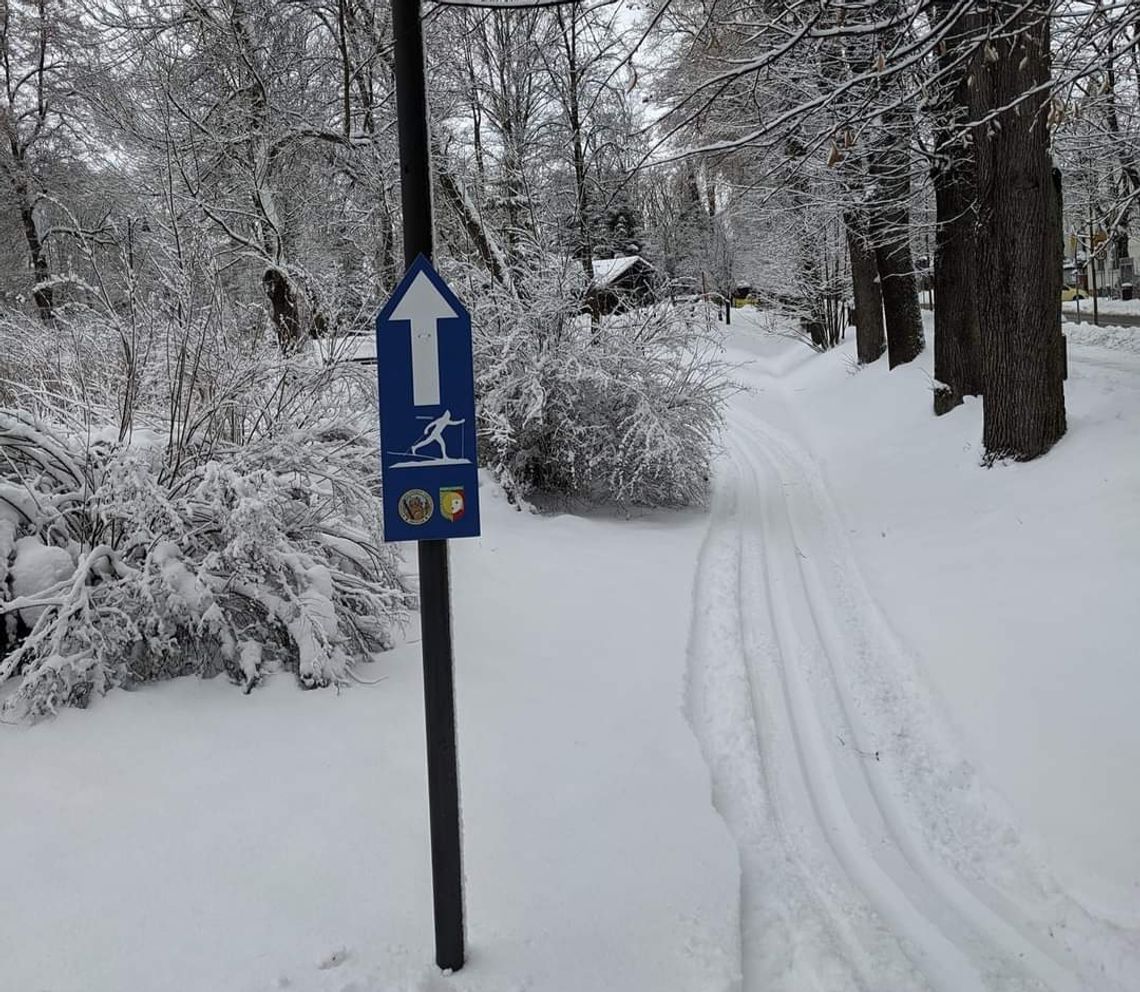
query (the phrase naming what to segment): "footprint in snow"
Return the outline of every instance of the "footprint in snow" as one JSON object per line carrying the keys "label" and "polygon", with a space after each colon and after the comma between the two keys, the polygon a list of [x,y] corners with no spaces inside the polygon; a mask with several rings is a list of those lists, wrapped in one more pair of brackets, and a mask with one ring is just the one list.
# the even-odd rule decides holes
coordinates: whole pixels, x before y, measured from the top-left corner
{"label": "footprint in snow", "polygon": [[322,959],[318,965],[318,970],[328,970],[337,967],[345,962],[349,956],[349,952],[347,948],[342,947],[333,951]]}

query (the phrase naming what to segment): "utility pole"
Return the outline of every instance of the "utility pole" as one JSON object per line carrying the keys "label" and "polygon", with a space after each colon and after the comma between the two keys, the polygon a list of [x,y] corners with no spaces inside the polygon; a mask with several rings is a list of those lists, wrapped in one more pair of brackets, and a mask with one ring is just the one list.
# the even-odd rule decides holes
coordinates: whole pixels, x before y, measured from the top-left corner
{"label": "utility pole", "polygon": [[[448,543],[446,539],[418,541],[428,775],[436,962],[441,969],[455,971],[463,967],[465,955],[463,882],[456,741]],[[392,0],[395,74],[405,263],[410,268],[420,254],[430,261],[434,250],[430,157],[420,0]]]}
{"label": "utility pole", "polygon": [[1092,203],[1090,199],[1089,207],[1088,230],[1090,277],[1090,282],[1093,310],[1094,324],[1099,326],[1099,314],[1096,275],[1096,247],[1094,239]]}
{"label": "utility pole", "polygon": [[1074,299],[1076,304],[1077,323],[1080,323],[1080,302],[1081,298],[1080,289],[1078,257],[1079,235],[1075,228],[1073,233],[1070,237],[1070,243],[1072,247],[1073,277],[1076,282]]}

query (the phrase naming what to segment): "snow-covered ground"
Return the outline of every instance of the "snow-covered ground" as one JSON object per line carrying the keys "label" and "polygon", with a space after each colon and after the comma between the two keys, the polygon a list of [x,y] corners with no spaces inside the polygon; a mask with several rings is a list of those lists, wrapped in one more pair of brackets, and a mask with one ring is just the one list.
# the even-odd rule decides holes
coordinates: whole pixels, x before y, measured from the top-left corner
{"label": "snow-covered ground", "polygon": [[1140,987],[1140,738],[1138,665],[1140,357],[1101,337],[1096,348],[1070,339],[1069,433],[1048,457],[1025,465],[980,468],[981,405],[974,401],[938,420],[930,416],[930,353],[907,368],[854,370],[852,342],[822,357],[786,337],[765,333],[758,314],[737,310],[728,344],[745,389],[733,401],[708,513],[538,517],[513,511],[485,485],[484,538],[453,545],[459,715],[471,961],[461,974],[444,978],[432,969],[418,644],[402,646],[376,666],[377,685],[304,694],[286,678],[244,697],[226,684],[185,681],[112,696],[34,727],[0,727],[0,836],[8,897],[0,902],[0,989],[64,992],[259,992],[285,988],[313,992],[813,992],[983,992],[1122,992]]}
{"label": "snow-covered ground", "polygon": [[812,395],[811,413],[799,404],[796,418],[825,471],[860,562],[890,620],[916,655],[997,786],[1046,840],[1057,867],[1087,886],[1116,890],[1140,924],[1140,790],[1125,785],[1140,755],[1140,724],[1133,704],[1140,695],[1140,670],[1134,663],[1140,623],[1135,607],[1140,580],[1140,527],[1136,527],[1140,474],[1140,359],[1110,335],[1083,338],[1116,347],[1083,346],[1069,332],[1068,433],[1049,456],[1032,463],[979,470],[981,402],[973,400],[947,417],[925,421],[913,414],[929,401],[931,356],[891,373],[879,366],[839,379],[842,352],[812,363],[792,388]]}
{"label": "snow-covered ground", "polygon": [[374,686],[304,693],[286,676],[248,696],[221,682],[182,681],[110,696],[32,728],[0,726],[0,829],[6,897],[0,901],[0,990],[8,992],[259,992],[286,988],[303,992],[582,992],[587,989],[729,990],[739,967],[736,853],[709,801],[708,773],[681,710],[691,587],[704,522],[700,514],[644,515],[634,520],[541,518],[513,511],[488,486],[484,495],[484,539],[453,543],[458,709],[471,962],[454,978],[437,977],[433,960],[419,644],[411,644],[383,657]]}
{"label": "snow-covered ground", "polygon": [[930,415],[930,355],[891,373],[883,362],[857,373],[849,346],[791,367],[784,344],[740,331],[734,341],[750,391],[736,406],[696,590],[710,590],[694,634],[694,723],[714,771],[719,805],[742,846],[745,989],[1131,989],[1140,986],[1140,798],[1129,784],[1140,750],[1134,599],[1140,575],[1140,532],[1130,525],[1140,484],[1135,438],[1140,431],[1140,360],[1119,350],[1071,348],[1070,433],[1048,458],[1026,465],[980,468],[981,405],[974,402],[938,421]]}

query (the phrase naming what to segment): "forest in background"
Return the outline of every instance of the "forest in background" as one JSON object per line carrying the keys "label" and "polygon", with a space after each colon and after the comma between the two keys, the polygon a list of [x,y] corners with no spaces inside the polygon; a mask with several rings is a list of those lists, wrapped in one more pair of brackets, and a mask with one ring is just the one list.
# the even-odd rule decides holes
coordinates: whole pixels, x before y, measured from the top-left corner
{"label": "forest in background", "polygon": [[[471,292],[493,287],[522,302],[563,298],[589,306],[593,261],[640,254],[656,266],[663,294],[700,293],[730,298],[738,287],[799,310],[822,348],[838,340],[850,300],[859,315],[861,361],[887,349],[892,365],[908,360],[922,345],[916,298],[921,284],[940,297],[939,410],[983,389],[983,340],[1000,352],[1011,325],[1039,324],[1050,317],[1066,236],[1083,240],[1080,262],[1127,259],[1138,188],[1135,4],[926,2],[600,2],[531,7],[450,0],[425,5],[439,231],[447,258],[471,267]],[[249,339],[274,337],[286,352],[311,337],[363,332],[401,271],[389,7],[360,0],[235,0],[223,2],[17,0],[4,4],[0,35],[5,85],[0,291],[9,308],[50,320],[85,306],[114,321],[145,303],[164,323],[179,292],[215,295]],[[995,456],[1034,457],[1064,432],[1054,384],[1032,439],[995,419],[987,446]],[[1025,367],[1023,377],[1054,380],[1061,363],[1054,356],[1034,362],[1018,351],[990,356],[996,413],[1007,367]]]}
{"label": "forest in background", "polygon": [[[482,460],[517,500],[546,495],[662,506],[702,502],[730,373],[720,363],[710,308],[743,292],[795,318],[815,348],[837,345],[853,313],[859,361],[906,365],[926,347],[918,295],[927,286],[934,305],[934,412],[981,395],[987,463],[1039,457],[1065,433],[1064,351],[1059,304],[1068,234],[1080,231],[1086,261],[1127,259],[1140,186],[1136,4],[959,1],[759,2],[710,0],[487,5],[454,0],[424,5],[438,247],[436,260],[474,314]],[[344,680],[356,662],[383,648],[412,603],[393,552],[379,541],[372,372],[348,362],[315,362],[311,342],[358,339],[403,271],[389,7],[366,0],[7,0],[0,9],[0,228],[0,682],[19,680],[18,705],[40,714],[112,686],[192,671],[224,670],[248,689],[281,664],[310,686]],[[654,266],[656,303],[603,307],[595,263],[634,254]]]}

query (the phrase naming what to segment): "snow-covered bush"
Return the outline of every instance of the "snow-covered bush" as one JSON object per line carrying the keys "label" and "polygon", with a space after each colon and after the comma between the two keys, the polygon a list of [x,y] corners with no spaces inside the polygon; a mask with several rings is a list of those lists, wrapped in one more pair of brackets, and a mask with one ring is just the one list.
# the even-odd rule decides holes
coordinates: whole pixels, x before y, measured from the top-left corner
{"label": "snow-covered bush", "polygon": [[707,494],[710,458],[716,447],[723,400],[730,386],[705,314],[685,311],[667,303],[604,317],[593,324],[584,310],[582,289],[557,267],[534,274],[524,302],[510,292],[487,290],[473,295],[481,458],[514,497],[555,494],[599,502],[670,506],[701,504]]}
{"label": "snow-covered bush", "polygon": [[0,408],[0,685],[13,684],[4,708],[35,717],[65,705],[85,705],[92,693],[183,674],[225,674],[248,690],[273,669],[291,670],[305,687],[347,681],[353,666],[388,646],[411,601],[394,551],[381,544],[372,374],[350,365],[328,368],[255,350],[221,351],[190,369],[184,365],[163,377],[140,374],[135,394],[157,396],[153,405],[134,404],[122,420],[121,388],[77,388],[75,371],[3,386],[9,406]]}

